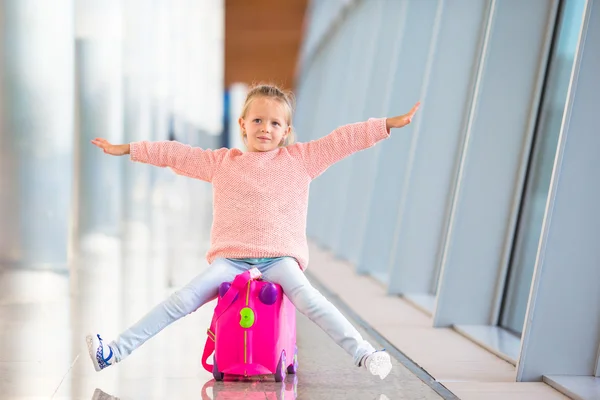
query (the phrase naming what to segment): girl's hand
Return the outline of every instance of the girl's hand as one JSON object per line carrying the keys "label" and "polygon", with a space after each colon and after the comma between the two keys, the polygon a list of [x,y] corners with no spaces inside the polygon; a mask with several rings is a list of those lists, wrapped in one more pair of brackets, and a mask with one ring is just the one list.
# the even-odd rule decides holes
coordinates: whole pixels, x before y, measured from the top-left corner
{"label": "girl's hand", "polygon": [[412,119],[414,116],[420,105],[420,102],[417,102],[410,111],[406,114],[399,116],[386,119],[386,127],[389,131],[390,128],[401,128],[411,123]]}
{"label": "girl's hand", "polygon": [[104,139],[100,138],[95,138],[90,142],[100,148],[103,149],[104,153],[109,154],[115,156],[120,156],[125,155],[130,153],[130,145],[128,144],[114,145]]}

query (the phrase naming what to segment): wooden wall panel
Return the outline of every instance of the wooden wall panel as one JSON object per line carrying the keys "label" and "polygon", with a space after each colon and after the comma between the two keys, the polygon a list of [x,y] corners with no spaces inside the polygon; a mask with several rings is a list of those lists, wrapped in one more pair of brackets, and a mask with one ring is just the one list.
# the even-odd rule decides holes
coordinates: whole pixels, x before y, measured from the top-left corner
{"label": "wooden wall panel", "polygon": [[274,82],[288,89],[293,89],[296,65],[303,33],[304,18],[308,0],[225,0],[225,83],[226,87],[235,82],[243,82],[249,84],[262,81]]}

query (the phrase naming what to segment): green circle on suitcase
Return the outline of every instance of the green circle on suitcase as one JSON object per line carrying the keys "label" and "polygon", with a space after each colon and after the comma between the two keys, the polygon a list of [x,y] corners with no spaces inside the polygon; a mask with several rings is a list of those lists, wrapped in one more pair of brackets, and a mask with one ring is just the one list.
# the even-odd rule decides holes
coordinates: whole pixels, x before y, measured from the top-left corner
{"label": "green circle on suitcase", "polygon": [[240,310],[240,312],[241,319],[240,320],[240,326],[244,328],[250,328],[254,324],[255,318],[254,312],[251,308],[247,307],[246,307]]}

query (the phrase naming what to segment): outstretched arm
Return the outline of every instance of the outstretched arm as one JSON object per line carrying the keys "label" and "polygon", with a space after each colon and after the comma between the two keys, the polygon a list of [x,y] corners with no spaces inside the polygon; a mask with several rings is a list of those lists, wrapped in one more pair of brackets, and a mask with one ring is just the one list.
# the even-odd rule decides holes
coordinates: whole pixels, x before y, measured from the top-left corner
{"label": "outstretched arm", "polygon": [[305,143],[299,143],[294,146],[300,153],[310,177],[314,179],[335,163],[356,152],[373,146],[378,142],[389,137],[391,128],[402,128],[411,122],[421,103],[416,103],[408,113],[399,116],[387,118],[372,118],[367,121],[341,126],[322,138]]}
{"label": "outstretched arm", "polygon": [[105,139],[101,138],[95,138],[90,142],[103,150],[105,154],[116,156],[121,156],[125,155],[130,154],[130,144],[122,144],[116,145],[112,144]]}
{"label": "outstretched arm", "polygon": [[390,118],[386,118],[386,128],[388,131],[392,128],[401,128],[411,123],[413,118],[417,111],[420,106],[420,102],[417,102],[408,113],[398,116]]}
{"label": "outstretched arm", "polygon": [[178,174],[206,181],[211,182],[215,171],[225,155],[227,151],[225,148],[213,151],[187,145],[173,141],[166,141],[150,142],[144,141],[127,144],[112,144],[105,139],[97,138],[91,141],[92,143],[103,150],[107,154],[119,156],[130,154],[131,160],[161,167],[168,167]]}

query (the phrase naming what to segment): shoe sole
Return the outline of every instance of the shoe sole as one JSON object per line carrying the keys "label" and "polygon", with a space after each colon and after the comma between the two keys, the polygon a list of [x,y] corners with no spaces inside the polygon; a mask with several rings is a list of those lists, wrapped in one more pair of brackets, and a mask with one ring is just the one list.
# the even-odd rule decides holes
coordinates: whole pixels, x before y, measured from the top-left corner
{"label": "shoe sole", "polygon": [[89,355],[93,363],[94,367],[98,373],[101,369],[96,359],[96,354],[97,348],[94,348],[93,337],[92,335],[88,335],[87,337],[86,335],[86,341]]}
{"label": "shoe sole", "polygon": [[369,363],[369,372],[373,375],[377,375],[383,380],[390,373],[392,368],[391,361],[389,357],[386,353],[377,353],[372,356],[372,358]]}

